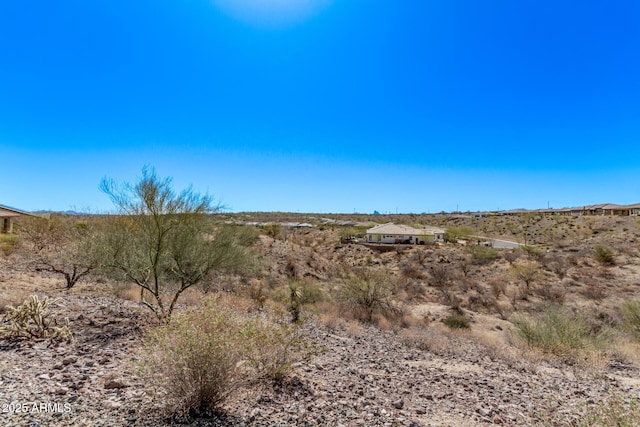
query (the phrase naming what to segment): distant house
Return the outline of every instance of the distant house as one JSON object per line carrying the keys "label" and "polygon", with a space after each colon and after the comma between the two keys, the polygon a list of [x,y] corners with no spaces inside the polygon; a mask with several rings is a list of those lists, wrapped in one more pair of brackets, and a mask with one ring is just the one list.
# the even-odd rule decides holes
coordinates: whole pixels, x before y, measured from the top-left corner
{"label": "distant house", "polygon": [[415,244],[424,244],[444,241],[444,237],[445,231],[441,229],[434,227],[416,228],[404,225],[399,225],[392,223],[388,223],[373,227],[367,230],[365,240],[370,243],[392,243]]}
{"label": "distant house", "polygon": [[13,219],[18,217],[22,215],[32,215],[17,209],[2,205],[0,205],[0,233],[6,234],[7,233],[11,233],[13,230]]}
{"label": "distant house", "polygon": [[629,210],[629,215],[636,216],[640,215],[640,202],[639,204],[635,204],[626,206]]}

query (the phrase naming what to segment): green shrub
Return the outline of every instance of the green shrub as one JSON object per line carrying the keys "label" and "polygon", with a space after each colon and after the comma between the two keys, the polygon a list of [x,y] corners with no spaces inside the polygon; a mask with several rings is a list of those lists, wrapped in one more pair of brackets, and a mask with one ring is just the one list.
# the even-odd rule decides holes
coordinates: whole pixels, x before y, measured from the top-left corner
{"label": "green shrub", "polygon": [[599,245],[594,248],[594,256],[597,262],[604,266],[608,266],[615,265],[615,254],[612,248],[608,246],[604,245]]}
{"label": "green shrub", "polygon": [[461,226],[459,227],[450,227],[446,229],[444,237],[445,241],[452,243],[456,243],[460,240],[464,240],[469,238],[470,236],[474,234],[475,230],[473,228],[466,226]]}
{"label": "green shrub", "polygon": [[16,307],[10,305],[5,307],[8,324],[0,327],[0,333],[15,337],[28,339],[45,338],[60,340],[71,341],[72,335],[69,326],[68,318],[63,326],[57,326],[57,322],[51,318],[51,314],[48,308],[50,305],[59,301],[59,299],[52,300],[47,297],[41,299],[36,295],[32,295],[20,305]]}
{"label": "green shrub", "polygon": [[575,355],[579,350],[591,350],[600,348],[607,338],[605,331],[595,332],[583,314],[573,313],[564,308],[553,307],[548,309],[537,320],[520,316],[512,319],[518,333],[526,342],[530,348],[537,348],[548,354],[562,357]]}
{"label": "green shrub", "polygon": [[308,279],[292,279],[287,284],[287,285],[280,288],[273,292],[272,297],[277,301],[288,304],[290,296],[290,288],[293,287],[300,290],[300,304],[313,304],[324,301],[326,296],[320,284],[316,281]]}
{"label": "green shrub", "polygon": [[526,246],[522,246],[521,249],[523,253],[525,253],[528,258],[535,260],[541,260],[544,254],[543,255],[542,249],[536,246],[528,245]]}
{"label": "green shrub", "polygon": [[493,261],[499,257],[499,253],[498,250],[492,247],[481,245],[473,245],[467,247],[467,253],[471,254],[472,258],[476,263],[481,264],[487,264]]}
{"label": "green shrub", "polygon": [[393,305],[390,300],[391,292],[391,278],[386,274],[364,270],[359,270],[351,273],[341,286],[338,292],[338,298],[342,304],[349,308],[360,320],[371,322],[374,313],[379,313],[384,315],[397,314],[398,310]]}
{"label": "green shrub", "polygon": [[303,341],[298,328],[283,321],[272,314],[258,313],[251,317],[219,302],[215,299],[207,299],[199,309],[174,316],[171,322],[150,332],[146,342],[140,371],[148,383],[164,392],[163,397],[168,415],[181,416],[210,412],[216,409],[241,387],[262,380],[282,380],[300,355]]}
{"label": "green shrub", "polygon": [[470,323],[469,319],[465,316],[458,313],[454,313],[449,316],[443,320],[443,323],[450,328],[455,329],[470,329]]}
{"label": "green shrub", "polygon": [[526,262],[522,262],[514,263],[511,267],[511,273],[514,278],[525,283],[527,291],[530,287],[529,286],[542,278],[542,274],[540,270],[540,265],[531,261]]}

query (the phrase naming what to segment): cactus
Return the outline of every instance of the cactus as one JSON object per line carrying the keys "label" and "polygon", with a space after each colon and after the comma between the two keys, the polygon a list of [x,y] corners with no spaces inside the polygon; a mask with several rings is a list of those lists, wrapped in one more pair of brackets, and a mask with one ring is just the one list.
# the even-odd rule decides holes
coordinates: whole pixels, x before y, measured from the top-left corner
{"label": "cactus", "polygon": [[52,300],[47,297],[41,299],[36,295],[32,295],[18,307],[6,306],[8,324],[0,327],[0,334],[7,334],[11,336],[29,339],[42,338],[47,338],[55,340],[60,340],[71,341],[72,335],[69,326],[69,322],[67,318],[64,325],[58,326],[56,320],[50,318],[50,314],[48,308],[51,304],[57,303],[60,299],[56,299]]}

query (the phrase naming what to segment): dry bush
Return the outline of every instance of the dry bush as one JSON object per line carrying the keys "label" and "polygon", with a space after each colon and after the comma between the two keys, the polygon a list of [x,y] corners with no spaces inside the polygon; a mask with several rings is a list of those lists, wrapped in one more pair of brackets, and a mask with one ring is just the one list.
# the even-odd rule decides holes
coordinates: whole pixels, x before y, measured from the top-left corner
{"label": "dry bush", "polygon": [[436,328],[410,328],[403,330],[400,334],[400,339],[407,347],[412,347],[431,352],[437,355],[445,353],[451,349],[452,347],[451,339],[445,334]]}
{"label": "dry bush", "polygon": [[357,318],[364,321],[371,322],[374,313],[380,313],[384,315],[395,315],[398,310],[393,304],[390,299],[393,279],[389,275],[382,272],[374,272],[361,269],[359,270],[354,270],[343,282],[337,292],[337,299],[344,306],[351,310]]}
{"label": "dry bush", "polygon": [[214,411],[241,387],[257,381],[282,379],[303,352],[301,336],[297,328],[281,321],[279,317],[270,316],[264,313],[251,317],[215,299],[206,299],[200,309],[194,309],[178,315],[174,315],[170,323],[149,332],[142,356],[141,372],[147,382],[163,392],[162,398],[168,415],[181,417],[190,414],[208,413]]}
{"label": "dry bush", "polygon": [[493,279],[489,281],[489,285],[491,290],[492,295],[497,299],[499,298],[501,294],[506,295],[507,284],[506,280],[498,278],[497,279]]}
{"label": "dry bush", "polygon": [[530,261],[528,262],[522,262],[516,263],[512,265],[511,270],[513,277],[517,280],[524,282],[528,291],[531,285],[542,278],[542,275],[540,269],[540,265],[536,262]]}
{"label": "dry bush", "polygon": [[404,299],[409,301],[418,300],[422,299],[426,293],[426,286],[424,283],[414,280],[408,280],[404,283],[403,290],[406,294]]}
{"label": "dry bush", "polygon": [[562,304],[565,302],[566,292],[564,288],[550,285],[546,284],[542,284],[542,285],[535,287],[533,291],[545,301],[557,304]]}
{"label": "dry bush", "polygon": [[251,285],[249,289],[249,296],[251,300],[255,302],[257,309],[263,309],[266,302],[268,298],[267,292],[265,288],[262,283],[256,282]]}
{"label": "dry bush", "polygon": [[354,318],[349,319],[348,317],[352,312],[345,312],[342,307],[334,303],[328,302],[322,302],[314,305],[311,309],[316,315],[320,322],[325,325],[328,329],[336,331],[345,330],[348,322]]}
{"label": "dry bush", "polygon": [[599,301],[604,300],[607,296],[606,291],[603,286],[595,284],[588,284],[580,289],[579,293],[584,297],[590,300]]}
{"label": "dry bush", "polygon": [[493,310],[497,303],[496,299],[490,295],[487,291],[483,290],[483,291],[477,293],[469,296],[468,303],[469,309],[478,312],[482,310]]}
{"label": "dry bush", "polygon": [[400,266],[400,270],[403,276],[404,277],[410,279],[415,279],[420,280],[425,278],[424,267],[416,264],[410,261],[405,261]]}
{"label": "dry bush", "polygon": [[22,242],[19,236],[12,234],[0,234],[0,252],[6,257],[11,256],[20,246]]}
{"label": "dry bush", "polygon": [[502,255],[503,259],[505,259],[510,265],[520,258],[521,254],[521,252],[516,250],[508,250],[510,251],[505,251]]}
{"label": "dry bush", "polygon": [[615,265],[615,254],[614,250],[610,247],[606,245],[597,245],[594,249],[594,256],[595,260],[603,266],[611,266]]}
{"label": "dry bush", "polygon": [[421,326],[427,326],[429,322],[428,317],[418,317],[410,313],[408,313],[401,316],[400,321],[400,325],[402,329],[411,328],[415,328]]}
{"label": "dry bush", "polygon": [[113,295],[117,298],[132,301],[140,301],[140,289],[135,285],[119,282],[113,283],[112,291]]}
{"label": "dry bush", "polygon": [[451,267],[445,264],[436,264],[431,267],[429,271],[430,277],[430,284],[440,292],[442,297],[443,303],[452,306],[457,303],[457,298],[454,294],[453,289],[453,283],[454,275],[451,269]]}
{"label": "dry bush", "polygon": [[550,261],[545,266],[551,271],[557,275],[559,279],[563,280],[566,276],[570,267],[569,263],[564,257],[557,255]]}
{"label": "dry bush", "polygon": [[577,407],[573,406],[570,410],[553,410],[539,415],[540,420],[538,424],[543,426],[566,427],[616,426],[625,427],[640,426],[640,405],[637,399],[621,393],[616,393],[607,396],[597,403],[587,404]]}

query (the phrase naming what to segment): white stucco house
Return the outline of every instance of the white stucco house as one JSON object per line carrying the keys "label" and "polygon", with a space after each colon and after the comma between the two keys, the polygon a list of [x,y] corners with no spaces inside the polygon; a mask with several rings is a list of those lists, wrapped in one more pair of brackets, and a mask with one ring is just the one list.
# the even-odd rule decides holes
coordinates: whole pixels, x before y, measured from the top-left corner
{"label": "white stucco house", "polygon": [[392,223],[388,223],[373,227],[367,230],[365,239],[369,243],[393,243],[416,244],[427,244],[437,242],[443,242],[445,230],[435,227],[416,228],[404,225],[399,225]]}

